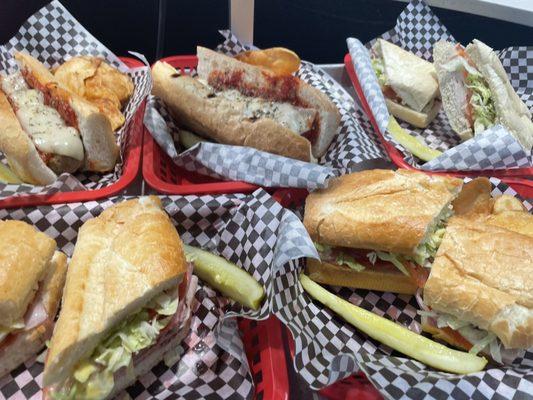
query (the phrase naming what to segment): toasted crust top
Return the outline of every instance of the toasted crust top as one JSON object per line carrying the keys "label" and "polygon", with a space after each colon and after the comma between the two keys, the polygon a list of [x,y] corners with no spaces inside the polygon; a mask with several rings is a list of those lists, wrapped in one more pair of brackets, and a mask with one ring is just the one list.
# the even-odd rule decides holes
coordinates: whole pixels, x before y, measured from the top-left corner
{"label": "toasted crust top", "polygon": [[[532,277],[533,255],[533,238],[516,232],[512,227],[522,222],[511,223],[512,230],[495,225],[491,216],[469,218],[453,217],[450,221],[432,267],[430,275],[424,289],[424,299],[427,305],[438,311],[449,313],[484,329],[494,332],[502,341],[506,347],[517,348],[527,348],[533,345],[533,281]],[[514,213],[511,219],[525,217],[528,213]]]}
{"label": "toasted crust top", "polygon": [[8,220],[10,221],[0,221],[0,326],[9,326],[23,317],[38,288],[39,283],[45,276],[56,247],[56,242],[45,234],[38,231],[32,226],[24,222]]}
{"label": "toasted crust top", "polygon": [[423,173],[405,170],[368,170],[342,176],[331,180],[328,188],[311,193],[307,198],[305,210],[304,224],[313,240],[329,245],[387,251],[405,255],[412,255],[414,250],[424,237],[429,226],[439,214],[453,199],[462,186],[461,179],[438,176],[430,176]]}
{"label": "toasted crust top", "polygon": [[180,283],[186,270],[186,264],[181,241],[176,230],[157,197],[152,196],[123,202],[106,209],[99,217],[87,221],[80,229],[77,242],[67,275],[61,313],[57,322],[51,343],[45,368],[45,386],[64,380],[78,361],[89,354],[110,330],[161,292]]}

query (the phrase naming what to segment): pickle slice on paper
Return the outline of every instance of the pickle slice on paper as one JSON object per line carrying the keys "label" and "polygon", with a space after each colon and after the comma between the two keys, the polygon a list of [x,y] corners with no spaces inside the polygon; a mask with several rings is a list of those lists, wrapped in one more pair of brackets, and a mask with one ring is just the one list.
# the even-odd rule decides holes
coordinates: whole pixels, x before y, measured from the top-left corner
{"label": "pickle slice on paper", "polygon": [[352,304],[331,293],[302,273],[299,280],[305,291],[314,299],[325,305],[352,325],[374,339],[408,356],[432,367],[443,371],[461,374],[467,374],[481,371],[487,363],[487,359],[468,353],[452,349],[416,333],[396,323]]}
{"label": "pickle slice on paper", "polygon": [[179,131],[179,138],[180,144],[184,146],[187,150],[188,149],[192,147],[198,143],[206,141],[207,140],[187,130],[181,129]]}
{"label": "pickle slice on paper", "polygon": [[10,168],[5,165],[1,163],[0,164],[0,181],[1,183],[14,184],[18,184],[23,182],[18,178],[18,177]]}
{"label": "pickle slice on paper", "polygon": [[412,136],[399,125],[399,124],[391,114],[387,128],[387,129],[397,142],[401,144],[407,150],[417,157],[425,161],[429,161],[441,155],[442,152],[431,148],[422,143],[416,138]]}
{"label": "pickle slice on paper", "polygon": [[212,287],[231,299],[245,306],[256,310],[260,308],[262,300],[265,294],[264,290],[260,284],[247,272],[232,263],[221,257],[204,250],[188,245],[184,245],[187,260],[194,264],[194,271],[196,275]]}

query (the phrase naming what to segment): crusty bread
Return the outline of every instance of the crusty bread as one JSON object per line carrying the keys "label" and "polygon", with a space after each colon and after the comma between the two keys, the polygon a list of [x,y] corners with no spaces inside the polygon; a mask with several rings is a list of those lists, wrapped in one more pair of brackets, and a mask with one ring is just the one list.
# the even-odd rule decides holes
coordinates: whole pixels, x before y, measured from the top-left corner
{"label": "crusty bread", "polygon": [[40,156],[34,144],[27,133],[23,129],[18,120],[5,94],[0,89],[0,151],[4,153],[10,166],[17,176],[25,182],[33,184],[45,185],[50,184],[57,179],[56,175],[46,164]]}
{"label": "crusty bread", "polygon": [[500,213],[487,216],[484,222],[489,225],[498,226],[514,232],[516,232],[533,238],[533,215],[523,211],[505,211]]}
{"label": "crusty bread", "polygon": [[235,89],[246,95],[284,102],[288,102],[295,105],[313,108],[318,111],[319,135],[312,148],[314,158],[319,158],[324,154],[337,133],[340,122],[340,114],[337,108],[326,94],[296,77],[291,75],[277,76],[269,71],[253,65],[247,64],[236,59],[206,48],[197,46],[198,63],[197,70],[199,77],[217,89]]}
{"label": "crusty bread", "polygon": [[533,263],[533,238],[507,229],[485,223],[484,218],[471,218],[453,217],[449,222],[447,229],[432,266],[431,272],[424,289],[424,302],[434,310],[452,314],[481,328],[489,330],[496,334],[507,348],[528,348],[533,346],[533,282],[531,270]]}
{"label": "crusty bread", "polygon": [[383,60],[384,72],[387,79],[387,83],[394,91],[410,108],[416,112],[422,112],[431,101],[437,97],[438,93],[438,85],[435,70],[433,64],[383,39],[378,39],[372,48],[378,56]]}
{"label": "crusty bread", "polygon": [[311,145],[308,140],[269,118],[249,118],[243,111],[243,104],[220,97],[212,97],[211,90],[196,79],[186,76],[179,76],[173,67],[163,62],[157,62],[152,69],[154,84],[153,93],[165,102],[176,121],[197,133],[208,137],[224,144],[247,146],[272,153],[305,161],[311,161]]}
{"label": "crusty bread", "polygon": [[38,231],[32,226],[24,222],[8,220],[9,221],[0,221],[0,326],[10,326],[23,317],[30,303],[33,299],[40,281],[44,278],[56,247],[56,242],[45,234]]}
{"label": "crusty bread", "polygon": [[42,301],[48,316],[48,320],[44,323],[30,330],[20,331],[6,344],[0,346],[0,377],[9,372],[28,359],[34,356],[44,347],[45,341],[51,337],[53,329],[53,320],[59,307],[66,274],[67,264],[66,254],[56,251],[47,268],[46,275],[38,289],[43,291]]}
{"label": "crusty bread", "polygon": [[414,294],[418,288],[412,279],[401,272],[393,266],[386,269],[379,269],[367,268],[360,272],[354,270],[347,267],[337,265],[312,259],[307,259],[306,270],[307,275],[314,281],[321,283],[330,285],[388,292],[406,294]]}
{"label": "crusty bread", "polygon": [[385,99],[389,112],[391,113],[396,117],[402,120],[407,122],[412,125],[419,128],[426,128],[433,120],[436,116],[440,109],[441,105],[440,101],[435,101],[430,109],[426,112],[417,112],[410,108],[403,105],[397,103],[387,98]]}
{"label": "crusty bread", "polygon": [[368,170],[346,175],[330,180],[328,188],[311,193],[306,200],[304,224],[313,240],[328,245],[386,251],[411,256],[417,246],[424,238],[438,215],[453,199],[462,186],[462,180],[443,176],[431,176],[420,172],[401,170],[396,171],[388,170]]}
{"label": "crusty bread", "polygon": [[61,312],[54,331],[44,371],[44,385],[49,386],[59,383],[67,378],[78,361],[89,355],[110,330],[163,291],[176,286],[182,281],[186,268],[186,263],[180,239],[176,230],[157,197],[151,196],[122,202],[107,209],[98,217],[89,220],[80,228],[76,245],[67,276]]}
{"label": "crusty bread", "polygon": [[531,150],[533,147],[533,122],[531,121],[532,115],[528,108],[515,91],[511,85],[506,72],[498,57],[491,47],[474,38],[473,42],[466,47],[466,51],[489,85],[493,97],[499,124],[505,125],[526,150]]}
{"label": "crusty bread", "polygon": [[453,71],[448,71],[442,67],[451,59],[456,56],[457,52],[454,45],[449,42],[441,41],[436,43],[433,48],[433,53],[434,63],[437,73],[443,105],[445,111],[452,129],[456,132],[463,141],[473,137],[473,130],[466,116],[467,98],[467,91],[464,84],[462,73]]}
{"label": "crusty bread", "polygon": [[488,178],[484,177],[478,177],[464,184],[460,192],[452,203],[454,212],[454,215],[458,215],[462,216],[480,214],[489,214],[492,212],[493,200],[491,195],[492,185]]}
{"label": "crusty bread", "polygon": [[28,85],[44,93],[47,103],[56,109],[68,125],[74,127],[79,131],[85,150],[85,168],[90,171],[103,172],[111,170],[115,165],[118,157],[119,149],[109,120],[97,107],[75,93],[71,92],[59,84],[48,69],[36,59],[25,53],[16,53],[15,58],[18,62],[22,73]]}

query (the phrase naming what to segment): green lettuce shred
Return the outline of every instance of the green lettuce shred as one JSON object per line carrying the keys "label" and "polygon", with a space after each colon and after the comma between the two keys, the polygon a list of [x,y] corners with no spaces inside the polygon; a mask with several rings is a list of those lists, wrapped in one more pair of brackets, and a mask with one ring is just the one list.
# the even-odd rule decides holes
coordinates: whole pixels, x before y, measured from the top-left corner
{"label": "green lettuce shred", "polygon": [[426,261],[434,257],[442,241],[445,231],[446,221],[453,215],[453,211],[451,207],[446,207],[439,216],[435,224],[431,233],[427,235],[426,239],[415,248],[414,256],[409,258],[419,265],[428,267]]}
{"label": "green lettuce shred", "polygon": [[483,131],[494,124],[496,119],[496,113],[495,106],[491,91],[487,83],[481,74],[475,74],[469,73],[466,78],[467,87],[472,90],[472,95],[470,100],[473,110],[474,128],[475,134]]}
{"label": "green lettuce shred", "polygon": [[[72,400],[80,398],[88,400],[106,397],[112,390],[114,386],[114,373],[124,366],[129,374],[133,373],[132,359],[134,354],[154,344],[161,330],[170,322],[171,316],[175,314],[178,306],[178,298],[171,293],[162,293],[154,299],[140,311],[122,324],[114,331],[107,336],[88,358],[78,363],[73,374],[73,378],[68,390],[54,392],[53,396],[57,400]],[[149,310],[157,313],[151,319]]]}
{"label": "green lettuce shred", "polygon": [[376,259],[378,258],[384,261],[390,262],[399,270],[405,275],[410,276],[409,272],[406,269],[403,263],[403,259],[400,255],[392,253],[385,252],[379,251],[375,251],[377,252],[372,252],[367,255],[371,262],[375,263]]}
{"label": "green lettuce shred", "polygon": [[336,263],[340,265],[345,265],[354,270],[358,272],[365,270],[365,266],[359,263],[351,256],[341,252],[337,257],[336,259]]}
{"label": "green lettuce shred", "polygon": [[387,79],[384,68],[383,61],[381,58],[371,58],[371,63],[379,83],[382,87],[387,85]]}

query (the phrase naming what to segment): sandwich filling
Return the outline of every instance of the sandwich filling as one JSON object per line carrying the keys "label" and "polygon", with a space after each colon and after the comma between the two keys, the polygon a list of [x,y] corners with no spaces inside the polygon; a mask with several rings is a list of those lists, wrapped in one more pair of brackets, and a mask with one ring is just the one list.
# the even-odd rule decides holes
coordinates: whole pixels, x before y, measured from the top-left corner
{"label": "sandwich filling", "polygon": [[2,78],[2,89],[6,94],[24,131],[30,136],[42,158],[46,162],[46,155],[55,154],[72,158],[79,161],[84,159],[84,150],[80,135],[76,129],[67,125],[56,109],[45,104],[45,96],[38,90],[29,88],[20,72]]}
{"label": "sandwich filling", "polygon": [[501,363],[507,360],[512,360],[515,356],[516,351],[504,348],[502,343],[495,334],[465,321],[463,321],[451,314],[435,311],[426,306],[421,296],[417,295],[417,301],[422,309],[417,312],[421,317],[421,321],[422,329],[430,334],[435,338],[443,341],[465,350],[473,354],[483,353],[489,355],[496,362]]}
{"label": "sandwich filling", "polygon": [[[139,360],[140,354],[161,340],[165,333],[175,329],[181,329],[183,324],[188,318],[188,307],[190,303],[191,291],[194,285],[190,284],[187,290],[186,298],[179,302],[179,288],[170,289],[160,294],[110,332],[104,339],[87,357],[83,359],[74,367],[71,377],[60,387],[52,388],[51,392],[52,398],[62,400],[82,398],[88,400],[106,398],[114,389],[117,371],[122,370],[128,376],[134,376],[134,366]],[[187,276],[187,285],[190,281],[190,276]]]}
{"label": "sandwich filling", "polygon": [[209,85],[206,81],[196,78],[206,87],[206,99],[212,99],[219,98],[230,104],[231,108],[240,111],[242,115],[242,119],[253,123],[260,119],[267,118],[274,121],[295,133],[305,137],[314,145],[318,137],[318,114],[316,110],[293,105],[289,103],[269,100],[258,97],[251,97],[246,95],[235,89],[218,90]]}
{"label": "sandwich filling", "polygon": [[459,43],[456,47],[456,55],[443,65],[444,69],[450,72],[456,72],[464,84],[465,90],[464,109],[466,118],[470,126],[477,135],[496,123],[497,116],[494,101],[491,90],[486,80],[476,67],[466,51]]}
{"label": "sandwich filling", "polygon": [[345,247],[334,247],[315,242],[315,246],[322,261],[349,268],[357,272],[361,272],[367,268],[376,269],[386,269],[392,266],[411,278],[416,285],[422,289],[429,275],[429,270],[439,247],[442,241],[445,231],[446,222],[453,214],[452,205],[445,206],[440,214],[428,228],[427,232],[424,238],[421,242],[415,249],[412,255],[408,256],[389,252],[347,248]]}

